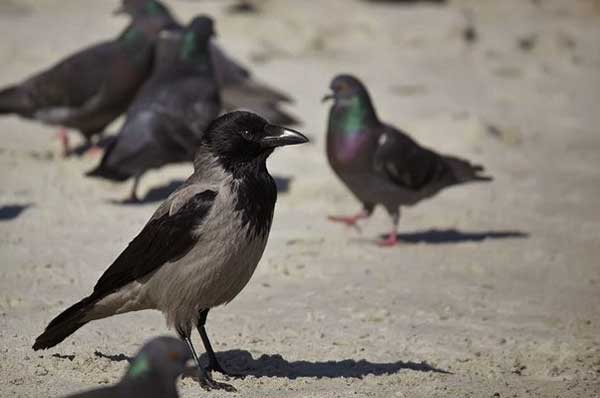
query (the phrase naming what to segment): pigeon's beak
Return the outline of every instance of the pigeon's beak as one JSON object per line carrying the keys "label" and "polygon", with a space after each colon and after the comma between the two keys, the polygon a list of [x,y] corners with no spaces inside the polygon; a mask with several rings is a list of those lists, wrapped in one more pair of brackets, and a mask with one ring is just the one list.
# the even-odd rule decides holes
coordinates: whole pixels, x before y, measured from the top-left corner
{"label": "pigeon's beak", "polygon": [[265,128],[266,135],[259,141],[261,145],[266,148],[271,148],[288,145],[295,145],[305,143],[309,141],[307,137],[297,131],[283,127],[269,124]]}
{"label": "pigeon's beak", "polygon": [[331,93],[329,93],[324,96],[321,101],[323,103],[327,102],[327,101],[335,99],[335,95]]}

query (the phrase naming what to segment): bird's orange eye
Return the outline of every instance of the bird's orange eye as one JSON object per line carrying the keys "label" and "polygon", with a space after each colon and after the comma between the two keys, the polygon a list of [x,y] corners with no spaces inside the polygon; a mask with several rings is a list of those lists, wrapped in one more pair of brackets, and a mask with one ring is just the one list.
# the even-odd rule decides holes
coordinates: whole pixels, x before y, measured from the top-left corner
{"label": "bird's orange eye", "polygon": [[169,352],[168,355],[169,359],[173,361],[179,361],[181,357],[180,357],[179,353],[172,351],[173,352]]}

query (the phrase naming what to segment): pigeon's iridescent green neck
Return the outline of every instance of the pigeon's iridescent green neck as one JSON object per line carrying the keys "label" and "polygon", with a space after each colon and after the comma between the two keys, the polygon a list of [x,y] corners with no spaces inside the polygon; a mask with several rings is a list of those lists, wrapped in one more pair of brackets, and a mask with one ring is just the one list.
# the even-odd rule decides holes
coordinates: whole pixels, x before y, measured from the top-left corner
{"label": "pigeon's iridescent green neck", "polygon": [[369,111],[368,105],[364,99],[359,96],[354,96],[349,102],[349,104],[344,106],[341,117],[337,121],[338,126],[345,134],[350,135],[358,134],[365,126]]}
{"label": "pigeon's iridescent green neck", "polygon": [[150,16],[163,15],[165,14],[164,10],[157,2],[153,1],[148,1],[145,6],[145,10],[146,14]]}
{"label": "pigeon's iridescent green neck", "polygon": [[139,355],[135,360],[130,366],[126,375],[130,378],[138,378],[143,376],[147,374],[151,371],[150,365],[148,359],[143,355]]}
{"label": "pigeon's iridescent green neck", "polygon": [[208,53],[208,45],[201,46],[198,42],[196,35],[192,32],[187,32],[184,37],[180,52],[181,59],[186,60],[194,60],[199,62],[203,62],[207,61]]}

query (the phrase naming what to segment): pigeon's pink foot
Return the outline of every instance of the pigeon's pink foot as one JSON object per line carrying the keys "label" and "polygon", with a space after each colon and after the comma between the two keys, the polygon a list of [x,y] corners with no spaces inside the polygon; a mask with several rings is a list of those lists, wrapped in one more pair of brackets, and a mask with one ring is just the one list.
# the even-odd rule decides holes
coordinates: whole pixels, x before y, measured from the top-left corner
{"label": "pigeon's pink foot", "polygon": [[391,247],[397,245],[398,243],[396,232],[394,232],[389,234],[387,238],[383,240],[378,242],[378,246],[383,247]]}
{"label": "pigeon's pink foot", "polygon": [[70,155],[70,151],[69,138],[67,130],[64,128],[60,128],[60,129],[57,134],[57,138],[59,141],[62,147],[63,153],[63,157],[67,157]]}
{"label": "pigeon's pink foot", "polygon": [[92,145],[86,152],[86,156],[94,157],[95,158],[99,157],[103,154],[103,150],[100,146],[96,145]]}
{"label": "pigeon's pink foot", "polygon": [[354,216],[328,216],[328,220],[335,222],[338,222],[343,223],[349,226],[355,226],[357,223],[362,217],[361,215],[356,215]]}

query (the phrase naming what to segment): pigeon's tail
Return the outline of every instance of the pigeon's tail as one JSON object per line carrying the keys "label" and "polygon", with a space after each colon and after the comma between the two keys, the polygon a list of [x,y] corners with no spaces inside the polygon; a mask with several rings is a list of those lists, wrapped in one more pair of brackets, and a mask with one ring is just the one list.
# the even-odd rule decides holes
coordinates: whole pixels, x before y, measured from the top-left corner
{"label": "pigeon's tail", "polygon": [[123,182],[132,177],[132,175],[128,173],[123,172],[112,167],[108,164],[108,160],[117,143],[117,138],[108,145],[105,151],[102,159],[99,165],[95,168],[85,173],[86,176],[93,177],[102,178],[118,182]]}
{"label": "pigeon's tail", "polygon": [[33,105],[27,93],[19,86],[12,86],[0,90],[0,115],[5,114],[10,114],[14,113],[21,114],[27,114],[31,113],[32,107]]}
{"label": "pigeon's tail", "polygon": [[66,338],[72,334],[81,327],[87,323],[84,318],[87,312],[95,301],[91,298],[87,297],[64,311],[51,321],[42,334],[38,336],[33,346],[33,350],[37,350],[50,348],[60,343]]}
{"label": "pigeon's tail", "polygon": [[449,157],[445,157],[446,164],[450,166],[453,175],[457,183],[478,182],[488,182],[494,179],[490,176],[479,174],[484,172],[484,167],[480,165],[476,164],[472,164],[467,161],[453,157]]}

